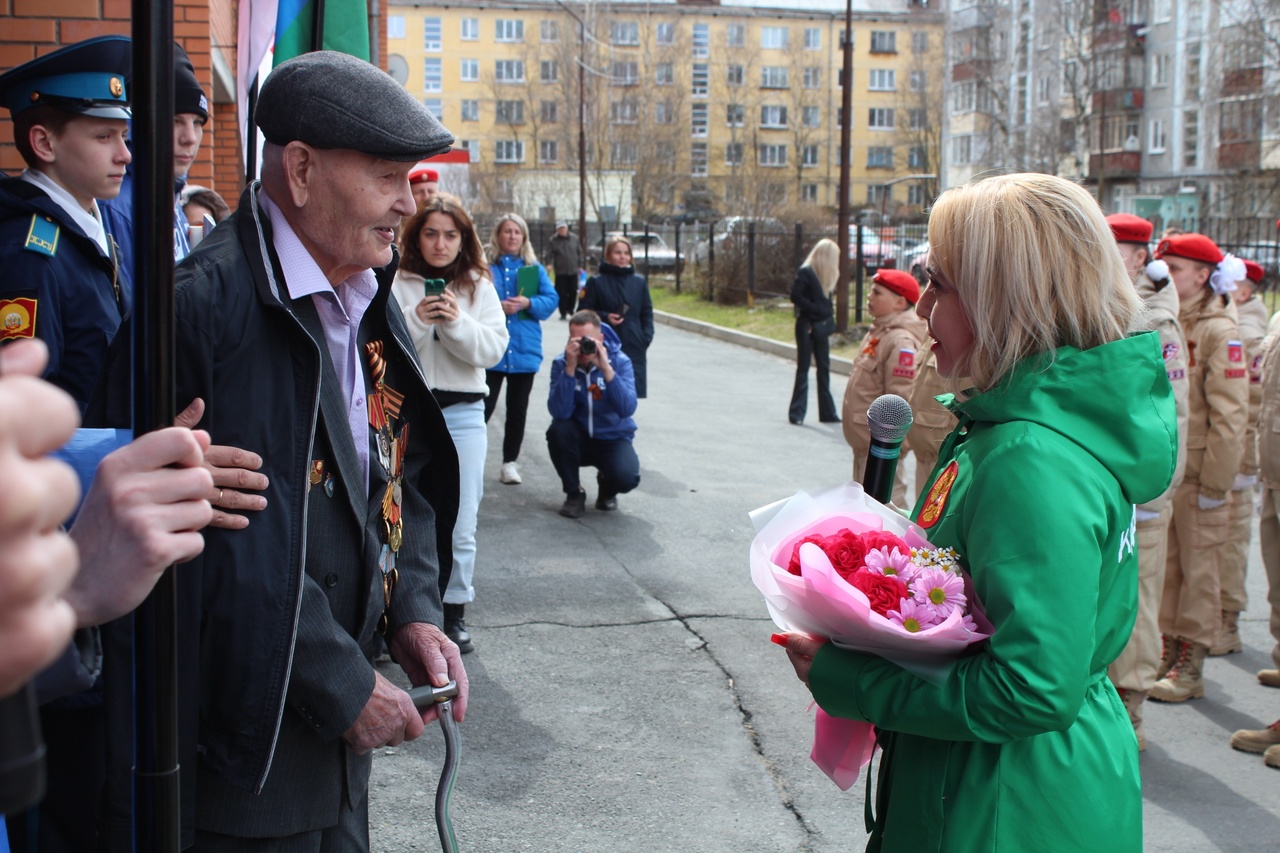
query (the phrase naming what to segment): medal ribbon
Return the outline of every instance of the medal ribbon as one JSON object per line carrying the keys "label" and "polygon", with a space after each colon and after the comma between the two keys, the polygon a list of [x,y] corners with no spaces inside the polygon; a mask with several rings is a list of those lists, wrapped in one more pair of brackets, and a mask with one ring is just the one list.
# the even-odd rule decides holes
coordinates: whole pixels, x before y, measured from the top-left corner
{"label": "medal ribbon", "polygon": [[382,571],[385,608],[378,625],[379,632],[385,634],[389,621],[389,608],[398,577],[398,571],[395,566],[396,556],[403,542],[403,530],[401,506],[403,465],[408,436],[408,423],[402,426],[398,437],[394,436],[391,420],[400,416],[404,395],[391,389],[385,382],[387,366],[381,341],[372,341],[365,345],[371,376],[375,389],[368,397],[369,422],[376,434],[379,447],[379,458],[387,474],[386,488],[381,504],[384,542],[378,568]]}

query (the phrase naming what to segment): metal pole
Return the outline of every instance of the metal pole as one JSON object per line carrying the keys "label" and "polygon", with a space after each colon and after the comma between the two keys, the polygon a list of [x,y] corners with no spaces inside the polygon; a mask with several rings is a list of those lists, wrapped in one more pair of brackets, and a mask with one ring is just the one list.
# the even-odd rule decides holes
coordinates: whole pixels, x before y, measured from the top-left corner
{"label": "metal pole", "polygon": [[325,0],[314,0],[312,28],[312,51],[319,51],[323,49],[325,22]]}
{"label": "metal pole", "polygon": [[[173,230],[174,226],[173,166],[173,0],[133,0],[133,128],[139,167],[135,172],[134,197],[135,288],[133,357],[134,375],[133,426],[137,434],[168,426],[174,416]],[[178,764],[176,578],[170,566],[134,616],[135,732],[135,850],[145,853],[176,853],[180,848],[180,793]]]}
{"label": "metal pole", "polygon": [[258,99],[259,75],[255,73],[248,92],[247,103],[248,120],[247,125],[246,160],[246,185],[250,184],[256,179],[258,170],[257,131],[253,119]]}
{"label": "metal pole", "polygon": [[[849,264],[848,237],[850,210],[851,126],[852,96],[852,0],[846,0],[844,40],[843,41],[841,130],[840,141],[841,149],[837,244],[839,248],[839,275],[837,289],[836,327],[839,332],[846,331],[848,324],[849,302]],[[859,320],[861,311],[859,304]]]}
{"label": "metal pole", "polygon": [[579,229],[580,255],[585,261],[587,237],[586,224],[586,168],[584,71],[585,59],[585,23],[579,20],[580,50],[578,69],[578,143],[579,177]]}

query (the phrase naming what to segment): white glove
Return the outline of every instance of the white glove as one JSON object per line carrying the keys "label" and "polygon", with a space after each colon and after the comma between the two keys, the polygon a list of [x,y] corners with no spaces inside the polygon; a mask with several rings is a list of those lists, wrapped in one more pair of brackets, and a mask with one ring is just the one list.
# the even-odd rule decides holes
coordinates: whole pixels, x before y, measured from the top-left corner
{"label": "white glove", "polygon": [[1232,488],[1232,491],[1240,491],[1252,488],[1257,484],[1257,475],[1250,475],[1236,474]]}
{"label": "white glove", "polygon": [[1219,508],[1226,504],[1226,500],[1209,498],[1202,494],[1197,494],[1197,501],[1199,509],[1203,511],[1210,511]]}

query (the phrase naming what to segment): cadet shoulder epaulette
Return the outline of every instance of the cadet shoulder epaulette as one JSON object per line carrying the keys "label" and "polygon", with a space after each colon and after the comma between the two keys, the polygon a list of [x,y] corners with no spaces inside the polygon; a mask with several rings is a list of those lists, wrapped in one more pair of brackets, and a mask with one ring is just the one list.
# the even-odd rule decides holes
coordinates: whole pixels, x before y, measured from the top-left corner
{"label": "cadet shoulder epaulette", "polygon": [[25,244],[24,249],[51,257],[55,256],[60,233],[60,226],[50,218],[39,214],[33,214],[31,224]]}

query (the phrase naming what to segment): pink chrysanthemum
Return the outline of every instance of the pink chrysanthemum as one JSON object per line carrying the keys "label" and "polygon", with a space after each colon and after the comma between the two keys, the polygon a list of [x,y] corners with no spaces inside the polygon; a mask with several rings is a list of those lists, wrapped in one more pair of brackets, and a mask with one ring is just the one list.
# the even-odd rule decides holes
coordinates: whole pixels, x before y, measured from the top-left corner
{"label": "pink chrysanthemum", "polygon": [[964,608],[967,600],[964,591],[964,581],[959,575],[942,569],[926,568],[919,573],[912,584],[913,598],[919,604],[930,608],[936,613],[938,622],[946,619],[957,608]]}
{"label": "pink chrysanthemum", "polygon": [[898,610],[888,612],[887,617],[896,624],[900,625],[910,632],[915,633],[936,624],[936,614],[933,609],[908,598],[903,598]]}
{"label": "pink chrysanthemum", "polygon": [[904,553],[897,548],[879,547],[868,551],[865,558],[865,565],[867,569],[880,574],[895,576],[899,577],[904,583],[910,585],[916,576],[918,571],[917,567],[913,564],[909,553]]}

